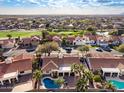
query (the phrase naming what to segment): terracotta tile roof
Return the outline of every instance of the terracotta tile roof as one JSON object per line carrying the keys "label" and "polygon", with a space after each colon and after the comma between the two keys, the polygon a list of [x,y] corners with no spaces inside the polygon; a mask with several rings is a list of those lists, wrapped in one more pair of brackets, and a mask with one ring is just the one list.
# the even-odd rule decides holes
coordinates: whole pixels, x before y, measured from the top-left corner
{"label": "terracotta tile roof", "polygon": [[119,36],[111,36],[110,35],[109,40],[116,41],[116,40],[120,41]]}
{"label": "terracotta tile roof", "polygon": [[26,59],[30,59],[34,56],[32,55],[31,55],[24,53],[26,54],[23,53],[17,56],[14,56],[14,60],[19,60]]}
{"label": "terracotta tile roof", "polygon": [[4,40],[0,40],[0,44],[4,45],[13,44],[14,44],[14,39],[9,39],[11,40],[7,39],[2,39]]}
{"label": "terracotta tile roof", "polygon": [[61,41],[61,38],[58,36],[54,36],[53,35],[52,40],[57,42]]}
{"label": "terracotta tile roof", "polygon": [[93,35],[86,35],[84,36],[89,38],[89,40],[93,40],[96,41],[98,37],[99,36]]}
{"label": "terracotta tile roof", "polygon": [[[31,57],[27,58],[23,57],[23,59],[21,54],[20,56],[16,57],[13,58],[13,62],[9,64],[7,64],[4,62],[3,61],[0,65],[0,76],[4,74],[4,73],[8,73],[17,71],[18,69],[19,73],[21,71],[32,70],[32,61]],[[21,60],[21,58],[22,58],[22,59]]]}
{"label": "terracotta tile roof", "polygon": [[72,42],[76,39],[75,38],[74,36],[68,36],[67,39],[68,40],[71,42]]}
{"label": "terracotta tile roof", "polygon": [[26,44],[31,42],[31,38],[22,38],[23,43]]}
{"label": "terracotta tile roof", "polygon": [[89,53],[89,57],[100,58],[113,58],[114,56],[110,53],[104,52],[106,53],[103,53],[94,51]]}
{"label": "terracotta tile roof", "polygon": [[43,71],[51,71],[51,69],[58,69],[60,67],[58,65],[51,60],[50,62],[49,62],[43,67],[42,68]]}
{"label": "terracotta tile roof", "polygon": [[89,58],[91,66],[93,69],[107,68],[115,68],[124,69],[124,58],[118,58],[114,57],[116,58]]}
{"label": "terracotta tile roof", "polygon": [[[43,68],[46,67],[47,64],[47,69],[51,70],[55,68],[55,63],[57,68],[58,65],[58,67],[65,66],[71,66],[71,64],[75,63],[80,64],[80,62],[79,57],[65,57],[61,58],[55,57],[48,57],[50,58],[46,57],[48,58],[43,58],[43,67],[42,65]],[[52,60],[52,64],[48,65],[48,62],[49,64]],[[52,66],[54,62],[54,67],[52,67]]]}

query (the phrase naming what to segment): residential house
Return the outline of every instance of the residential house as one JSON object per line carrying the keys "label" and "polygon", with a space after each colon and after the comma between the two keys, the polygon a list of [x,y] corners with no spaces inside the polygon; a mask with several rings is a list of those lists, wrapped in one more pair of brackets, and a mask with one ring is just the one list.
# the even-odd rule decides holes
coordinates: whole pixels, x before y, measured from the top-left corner
{"label": "residential house", "polygon": [[59,36],[54,36],[53,35],[52,40],[56,42],[60,45],[62,40],[61,39]]}
{"label": "residential house", "polygon": [[91,44],[91,45],[95,44],[95,39],[94,41],[93,36],[89,37],[91,36],[82,36],[84,37],[77,36],[73,42],[74,45],[80,45]]}
{"label": "residential house", "polygon": [[40,40],[40,37],[36,36],[33,36],[29,38],[23,38],[21,39],[19,44],[20,44],[21,47],[26,48],[31,47],[35,47],[39,44]]}
{"label": "residential house", "polygon": [[104,36],[97,36],[96,39],[97,37],[97,41],[96,42],[98,46],[108,46],[109,45],[108,41],[108,37]]}
{"label": "residential house", "polygon": [[121,74],[124,74],[124,59],[123,55],[113,55],[109,53],[101,53],[103,54],[99,53],[97,53],[93,52],[95,53],[90,53],[89,61],[91,69],[94,71],[97,70],[101,70],[101,71],[103,75],[103,76],[112,77],[117,77]]}
{"label": "residential house", "polygon": [[1,39],[0,42],[1,48],[5,49],[9,49],[13,48],[15,44],[15,40],[13,39]]}
{"label": "residential house", "polygon": [[57,71],[60,76],[68,75],[69,76],[73,74],[75,74],[71,72],[71,66],[73,63],[80,64],[82,64],[80,62],[80,58],[77,56],[74,57],[70,56],[64,56],[63,54],[59,54],[59,56],[55,57],[43,57],[42,60],[43,58],[43,63],[42,68],[41,68],[44,74],[51,74],[55,71]]}
{"label": "residential house", "polygon": [[22,55],[7,58],[7,59],[4,60],[6,61],[0,62],[0,84],[4,85],[4,81],[7,80],[11,83],[12,81],[12,79],[14,79],[18,80],[18,76],[20,75],[24,75],[32,73],[32,56],[30,55],[20,54]]}
{"label": "residential house", "polygon": [[68,36],[66,39],[69,43],[73,45],[73,41],[75,40],[75,36]]}

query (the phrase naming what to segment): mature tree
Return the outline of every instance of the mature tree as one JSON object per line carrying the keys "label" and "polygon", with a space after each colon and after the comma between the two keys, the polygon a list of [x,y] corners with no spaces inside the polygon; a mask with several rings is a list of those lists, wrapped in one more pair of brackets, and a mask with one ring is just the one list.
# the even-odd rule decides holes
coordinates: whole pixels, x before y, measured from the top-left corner
{"label": "mature tree", "polygon": [[105,89],[109,89],[113,91],[111,92],[114,92],[116,90],[114,84],[113,86],[111,82],[106,82],[105,87],[104,85]]}
{"label": "mature tree", "polygon": [[40,88],[40,81],[42,77],[42,71],[37,69],[33,72],[33,77],[35,80],[35,88],[39,90]]}
{"label": "mature tree", "polygon": [[94,28],[92,27],[88,27],[87,30],[90,31],[94,31]]}
{"label": "mature tree", "polygon": [[118,51],[124,53],[124,44],[121,44],[117,49]]}
{"label": "mature tree", "polygon": [[42,33],[42,38],[43,40],[47,38],[46,37],[50,34],[45,30],[43,30]]}
{"label": "mature tree", "polygon": [[12,37],[12,35],[11,34],[7,34],[8,39],[11,39]]}
{"label": "mature tree", "polygon": [[49,57],[51,55],[49,54],[53,51],[58,51],[59,50],[59,46],[58,43],[54,42],[47,42],[43,44],[38,46],[36,50],[36,52],[41,53],[41,54],[44,53],[46,54],[47,52]]}
{"label": "mature tree", "polygon": [[[87,53],[89,50],[89,46],[85,45],[83,46],[78,47],[78,49],[81,53],[82,52],[83,57],[84,56],[88,54]],[[84,55],[83,56],[83,54],[84,54]]]}

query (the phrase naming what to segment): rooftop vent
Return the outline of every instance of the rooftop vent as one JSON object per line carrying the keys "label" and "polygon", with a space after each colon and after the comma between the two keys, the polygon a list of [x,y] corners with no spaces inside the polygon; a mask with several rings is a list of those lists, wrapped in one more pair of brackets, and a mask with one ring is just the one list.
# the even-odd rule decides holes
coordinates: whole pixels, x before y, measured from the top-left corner
{"label": "rooftop vent", "polygon": [[63,54],[61,53],[59,53],[59,58],[63,58]]}
{"label": "rooftop vent", "polygon": [[5,63],[8,64],[12,63],[12,57],[8,57],[10,58],[5,59]]}
{"label": "rooftop vent", "polygon": [[113,55],[116,57],[124,57],[124,55]]}

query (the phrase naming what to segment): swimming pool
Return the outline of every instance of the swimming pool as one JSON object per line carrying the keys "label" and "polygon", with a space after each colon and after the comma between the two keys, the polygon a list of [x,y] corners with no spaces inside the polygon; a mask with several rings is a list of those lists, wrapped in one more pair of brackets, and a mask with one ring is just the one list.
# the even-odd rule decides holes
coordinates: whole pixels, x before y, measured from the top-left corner
{"label": "swimming pool", "polygon": [[55,83],[54,80],[50,79],[52,78],[47,77],[45,78],[44,78],[42,82],[45,87],[49,89],[54,89],[62,87],[61,86]]}
{"label": "swimming pool", "polygon": [[122,82],[115,80],[109,80],[116,88],[117,89],[124,89],[124,82]]}

